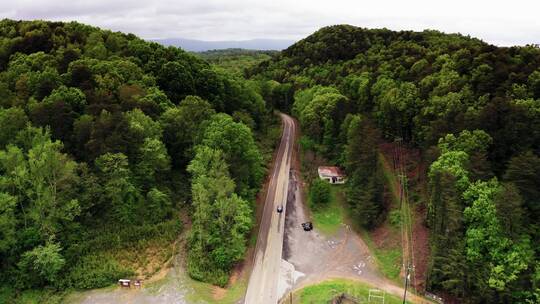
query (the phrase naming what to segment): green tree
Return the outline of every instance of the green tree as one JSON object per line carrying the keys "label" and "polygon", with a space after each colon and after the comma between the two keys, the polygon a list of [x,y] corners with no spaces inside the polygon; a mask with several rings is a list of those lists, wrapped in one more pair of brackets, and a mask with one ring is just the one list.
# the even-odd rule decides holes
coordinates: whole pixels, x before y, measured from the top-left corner
{"label": "green tree", "polygon": [[19,203],[24,212],[25,221],[31,221],[39,230],[44,240],[54,237],[60,230],[63,225],[72,221],[78,215],[80,210],[78,202],[75,198],[74,188],[78,181],[76,173],[76,163],[60,152],[63,145],[57,141],[51,141],[48,134],[40,129],[36,129],[36,134],[31,139],[31,146],[26,153],[17,147],[9,145],[7,150],[0,152],[0,170],[5,173],[2,185],[3,189],[19,197]]}
{"label": "green tree", "polygon": [[153,185],[156,185],[160,180],[162,181],[168,174],[170,170],[170,158],[164,145],[159,139],[146,138],[139,152],[140,156],[134,169],[134,173],[135,177],[144,188],[147,189]]}
{"label": "green tree", "polygon": [[530,91],[535,98],[540,98],[540,71],[537,70],[533,72],[528,76],[528,81],[527,83],[530,90]]}
{"label": "green tree", "polygon": [[29,95],[39,100],[43,99],[44,97],[48,95],[61,84],[60,77],[57,70],[53,67],[45,66],[44,70],[31,72],[25,75],[27,80],[26,83]]}
{"label": "green tree", "polygon": [[53,103],[58,102],[63,102],[71,106],[72,109],[80,114],[83,111],[86,105],[86,97],[80,89],[71,87],[61,86],[60,87],[52,91],[51,94],[44,99],[43,102]]}
{"label": "green tree", "polygon": [[17,240],[16,236],[17,220],[15,215],[15,211],[17,203],[17,197],[11,195],[6,193],[0,192],[0,255],[8,253],[12,246],[16,244]]}
{"label": "green tree", "polygon": [[188,171],[192,174],[192,193],[194,210],[193,219],[193,225],[189,237],[188,272],[194,279],[206,281],[223,286],[228,282],[228,274],[234,263],[242,258],[246,248],[246,235],[252,227],[251,211],[248,202],[242,199],[233,193],[235,187],[234,182],[229,176],[228,167],[221,151],[207,147],[202,146],[197,149],[195,157],[188,167]]}
{"label": "green tree", "polygon": [[100,59],[105,59],[107,56],[107,50],[105,46],[103,38],[101,34],[101,33],[96,31],[96,32],[91,33],[88,37],[85,47],[85,55],[86,55],[93,58]]}
{"label": "green tree", "polygon": [[146,195],[146,203],[145,208],[146,212],[146,216],[151,222],[156,223],[168,217],[172,210],[172,203],[170,197],[165,193],[161,191],[156,188],[152,188]]}
{"label": "green tree", "polygon": [[342,82],[340,90],[348,97],[355,102],[356,106],[355,108],[360,111],[366,111],[371,109],[370,99],[371,95],[370,96],[371,85],[370,87],[371,76],[369,72],[364,72],[359,75],[351,74],[346,77]]}
{"label": "green tree", "polygon": [[331,194],[330,184],[326,181],[316,178],[318,179],[313,180],[310,186],[309,194],[310,200],[314,207],[319,208],[317,207],[322,207],[326,206],[330,202],[330,198]]}
{"label": "green tree", "polygon": [[380,138],[380,133],[373,125],[370,120],[358,115],[350,116],[351,118],[348,124],[348,128],[344,131],[347,138],[347,144],[344,150],[345,167],[349,173],[351,173],[358,170],[366,172],[370,172],[374,170],[377,165],[377,145]]}
{"label": "green tree", "polygon": [[225,114],[215,114],[210,120],[204,130],[201,137],[200,144],[214,149],[221,150],[226,161],[230,168],[231,176],[236,181],[236,188],[241,197],[248,198],[253,198],[256,190],[263,176],[262,156],[255,142],[251,131],[248,127],[241,123],[234,122],[230,116]]}
{"label": "green tree", "polygon": [[50,237],[60,230],[60,221],[71,221],[79,214],[80,210],[78,202],[72,189],[77,182],[77,177],[75,171],[76,167],[76,163],[60,152],[62,148],[61,143],[48,140],[42,143],[38,143],[28,151],[28,177],[29,189],[27,189],[29,198],[33,201],[33,207],[30,211],[30,217],[39,223],[41,231]]}
{"label": "green tree", "polygon": [[537,240],[540,238],[540,223],[538,220],[540,217],[540,157],[539,157],[530,151],[521,153],[511,158],[505,173],[504,176],[504,180],[513,184],[519,192],[519,197],[522,197],[522,206],[524,213],[524,224],[526,223],[525,227],[527,227],[533,238]]}
{"label": "green tree", "polygon": [[501,291],[506,289],[508,284],[517,279],[520,273],[528,268],[528,264],[533,256],[528,238],[521,239],[517,242],[513,242],[504,236],[501,225],[498,219],[496,207],[494,200],[497,193],[501,188],[496,180],[492,180],[488,182],[477,182],[464,192],[463,196],[472,206],[465,208],[464,214],[464,218],[467,224],[466,239],[467,248],[466,249],[468,261],[477,267],[482,267],[488,270],[489,276],[481,278],[489,287]]}
{"label": "green tree", "polygon": [[49,127],[54,138],[66,142],[70,141],[70,136],[72,132],[72,126],[78,115],[74,110],[71,105],[63,100],[57,99],[58,100],[46,98],[43,102],[37,103],[32,99],[28,106],[31,121],[36,125],[44,127]]}
{"label": "green tree", "polygon": [[516,186],[511,183],[502,183],[500,189],[494,197],[494,201],[496,208],[502,231],[504,231],[505,235],[516,241],[522,236],[525,231],[525,212],[521,196]]}
{"label": "green tree", "polygon": [[135,138],[139,141],[143,141],[147,138],[154,139],[161,139],[162,135],[162,130],[160,124],[152,119],[152,118],[146,115],[139,109],[135,109],[124,114],[129,125],[131,136]]}
{"label": "green tree", "polygon": [[319,86],[315,86],[308,89],[298,91],[295,93],[294,100],[295,100],[293,105],[292,112],[296,117],[300,117],[305,108],[309,105],[314,98],[319,95],[330,94],[339,94],[339,92],[336,88],[330,87]]}
{"label": "green tree", "polygon": [[380,77],[373,86],[372,90],[374,95],[374,113],[383,129],[387,130],[395,134],[403,134],[403,136],[410,138],[412,130],[413,118],[417,113],[417,109],[419,101],[418,90],[414,83],[408,82],[399,83],[391,79]]}
{"label": "green tree", "polygon": [[487,157],[488,148],[489,148],[493,141],[491,137],[484,130],[477,130],[471,131],[465,130],[460,133],[458,137],[452,134],[448,134],[439,140],[438,146],[442,153],[445,153],[449,151],[463,151],[469,155],[469,160],[467,167],[472,179],[487,179],[493,176]]}
{"label": "green tree", "polygon": [[[136,132],[138,128],[131,128],[129,124],[122,113],[118,112],[110,112],[103,110],[97,115],[92,123],[87,120],[84,121],[86,127],[90,127],[90,130],[82,129],[83,132],[89,131],[90,136],[84,146],[83,157],[89,162],[93,162],[99,156],[106,153],[121,153],[125,154],[137,152],[139,147],[143,140],[143,134]],[[130,136],[135,133],[138,136]]]}
{"label": "green tree", "polygon": [[177,61],[170,61],[163,65],[157,75],[157,80],[160,86],[165,92],[173,103],[178,104],[185,96],[192,95],[195,93],[195,83],[189,67],[187,67],[184,63]]}
{"label": "green tree", "polygon": [[26,127],[28,119],[23,109],[14,107],[6,109],[0,109],[0,130],[2,130],[0,133],[0,149],[4,147],[15,139],[18,132]]}
{"label": "green tree", "polygon": [[207,101],[195,96],[188,96],[177,107],[166,110],[161,116],[159,121],[163,129],[163,137],[167,147],[168,151],[172,158],[172,163],[175,168],[182,168],[194,157],[193,147],[197,138],[199,137],[202,129],[204,130],[203,123],[216,113]]}
{"label": "green tree", "polygon": [[440,139],[438,146],[443,154],[449,151],[462,151],[470,154],[476,151],[485,153],[491,144],[493,140],[485,131],[481,130],[475,130],[473,131],[465,130],[460,133],[458,137],[453,134],[448,134],[444,137]]}
{"label": "green tree", "polygon": [[120,153],[113,154],[107,152],[96,159],[95,164],[99,172],[103,185],[103,189],[106,201],[108,201],[112,210],[112,218],[124,224],[131,223],[134,219],[138,204],[140,199],[140,195],[138,190],[131,181],[132,175],[129,169],[127,157]]}
{"label": "green tree", "polygon": [[514,156],[509,162],[508,167],[504,176],[505,180],[514,183],[519,190],[524,200],[525,205],[532,218],[540,218],[540,157],[534,154],[530,151]]}
{"label": "green tree", "polygon": [[352,210],[355,221],[363,227],[370,229],[373,228],[380,223],[383,210],[382,199],[382,195],[384,188],[380,169],[374,172],[375,173],[373,177],[367,179],[358,174],[353,174],[346,183],[348,183],[347,192],[347,200]]}
{"label": "green tree", "polygon": [[[467,168],[469,157],[466,152],[456,149],[451,149],[454,137],[449,135],[446,139],[439,141],[439,149],[444,152],[431,164],[429,171],[429,189],[430,197],[428,205],[427,223],[431,231],[430,244],[432,249],[429,273],[431,286],[435,288],[444,288],[457,296],[462,296],[466,293],[467,283],[467,270],[469,266],[465,261],[465,246],[463,241],[464,229],[463,210],[465,205],[461,194],[470,186],[470,174]],[[456,272],[455,267],[465,267],[461,270]]]}
{"label": "green tree", "polygon": [[150,87],[152,88],[147,89],[146,95],[145,95],[139,99],[139,103],[141,107],[146,108],[148,104],[158,105],[161,114],[169,109],[174,107],[174,105],[169,99],[166,94],[162,92],[159,88],[155,87]]}
{"label": "green tree", "polygon": [[336,136],[339,132],[338,128],[344,120],[346,115],[349,111],[349,100],[344,96],[338,93],[328,93],[322,94],[318,93],[305,106],[300,113],[299,119],[303,129],[309,136],[318,142],[322,142],[325,129],[325,121],[332,121],[333,128],[329,130],[332,135]]}
{"label": "green tree", "polygon": [[349,177],[347,183],[347,200],[353,212],[356,221],[362,226],[368,228],[372,228],[380,221],[383,210],[383,189],[382,172],[378,163],[377,146],[380,139],[380,135],[378,131],[369,120],[358,115],[351,116],[346,132],[347,136],[347,142],[344,153],[345,167]]}
{"label": "green tree", "polygon": [[55,243],[49,243],[44,246],[39,246],[23,254],[21,260],[18,265],[21,270],[24,271],[23,275],[32,281],[37,281],[38,286],[42,285],[45,283],[55,283],[60,279],[59,274],[65,264],[65,260],[60,253],[61,249],[60,245]]}

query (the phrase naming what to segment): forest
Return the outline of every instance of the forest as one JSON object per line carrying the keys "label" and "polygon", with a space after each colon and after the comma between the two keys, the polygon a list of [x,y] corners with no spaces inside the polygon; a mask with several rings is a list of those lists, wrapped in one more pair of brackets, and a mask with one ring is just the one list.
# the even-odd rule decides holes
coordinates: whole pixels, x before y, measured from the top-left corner
{"label": "forest", "polygon": [[[349,178],[345,198],[357,225],[369,230],[379,226],[388,214],[379,155],[380,144],[403,140],[405,146],[420,150],[428,192],[423,222],[429,230],[430,251],[427,290],[447,294],[465,303],[540,303],[540,50],[537,46],[497,47],[471,37],[428,30],[421,32],[367,29],[346,25],[325,27],[277,54],[234,50],[196,54],[142,40],[134,35],[110,31],[74,22],[16,21],[4,19],[0,25],[0,300],[16,298],[22,290],[52,290],[87,289],[108,286],[120,278],[140,274],[140,265],[147,262],[137,254],[152,246],[165,247],[187,230],[187,273],[195,279],[225,287],[232,268],[244,258],[254,223],[255,197],[265,176],[268,159],[263,145],[278,123],[274,110],[290,113],[300,121],[305,143],[332,162],[344,168]],[[189,228],[180,218],[189,217]]]}
{"label": "forest", "polygon": [[187,238],[188,272],[193,278],[221,285],[226,284],[231,267],[245,255],[247,237],[253,225],[254,201],[266,169],[265,157],[259,144],[277,120],[261,96],[263,85],[230,74],[183,50],[145,41],[133,35],[103,30],[75,22],[16,21],[4,19],[0,23],[0,171],[0,301],[16,298],[20,291],[31,289],[60,291],[72,288],[84,289],[108,286],[120,278],[142,274],[138,267],[147,263],[144,249],[155,246],[168,248],[183,230],[181,216],[189,216],[191,225]]}
{"label": "forest", "polygon": [[367,29],[346,25],[324,27],[270,59],[247,71],[247,75],[253,79],[269,80],[266,100],[282,111],[289,111],[299,119],[305,137],[303,141],[334,163],[344,167],[349,178],[346,194],[349,208],[357,224],[367,229],[374,229],[387,217],[388,209],[383,199],[384,185],[378,156],[380,144],[401,141],[407,146],[421,151],[421,161],[426,164],[423,174],[427,176],[428,199],[422,203],[427,210],[422,220],[429,230],[430,257],[427,278],[427,291],[449,295],[463,303],[539,303],[540,298],[540,49],[534,45],[518,47],[497,47],[471,37],[428,30],[422,32]]}

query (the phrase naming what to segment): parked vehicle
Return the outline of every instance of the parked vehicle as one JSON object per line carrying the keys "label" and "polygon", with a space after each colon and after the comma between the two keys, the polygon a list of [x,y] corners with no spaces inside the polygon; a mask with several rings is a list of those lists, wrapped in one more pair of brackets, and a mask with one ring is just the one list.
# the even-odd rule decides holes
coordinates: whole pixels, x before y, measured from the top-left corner
{"label": "parked vehicle", "polygon": [[302,228],[303,226],[304,231],[311,231],[313,228],[313,224],[310,222],[304,222],[306,223],[302,223]]}
{"label": "parked vehicle", "polygon": [[277,207],[277,211],[278,213],[282,213],[283,212],[283,208],[281,205]]}

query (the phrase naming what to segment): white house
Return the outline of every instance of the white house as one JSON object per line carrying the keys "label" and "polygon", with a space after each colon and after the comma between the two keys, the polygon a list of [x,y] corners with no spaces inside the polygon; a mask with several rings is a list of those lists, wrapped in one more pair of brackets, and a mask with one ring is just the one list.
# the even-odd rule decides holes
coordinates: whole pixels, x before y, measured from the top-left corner
{"label": "white house", "polygon": [[344,184],[345,182],[345,175],[342,170],[338,167],[330,166],[320,166],[318,169],[318,174],[320,178],[320,179],[327,180],[329,183],[334,184]]}

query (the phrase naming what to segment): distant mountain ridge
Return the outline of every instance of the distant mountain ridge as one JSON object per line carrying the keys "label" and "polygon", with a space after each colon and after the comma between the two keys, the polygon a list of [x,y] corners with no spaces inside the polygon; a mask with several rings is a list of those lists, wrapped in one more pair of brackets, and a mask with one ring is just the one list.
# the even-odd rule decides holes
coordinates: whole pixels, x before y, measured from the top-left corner
{"label": "distant mountain ridge", "polygon": [[295,41],[291,40],[273,39],[256,39],[232,41],[208,41],[191,39],[177,38],[166,38],[162,39],[148,39],[166,46],[174,46],[179,47],[187,51],[199,52],[212,50],[236,48],[240,49],[257,50],[282,50],[292,45]]}

